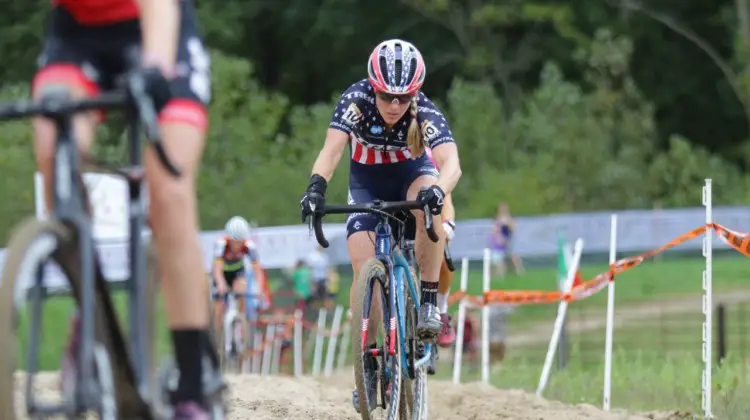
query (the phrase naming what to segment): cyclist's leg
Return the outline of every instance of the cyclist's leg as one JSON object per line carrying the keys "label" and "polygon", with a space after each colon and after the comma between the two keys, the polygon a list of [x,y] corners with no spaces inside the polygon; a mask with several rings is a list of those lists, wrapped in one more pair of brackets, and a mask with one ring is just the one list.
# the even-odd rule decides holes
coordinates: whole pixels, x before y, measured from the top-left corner
{"label": "cyclist's leg", "polygon": [[[100,70],[99,60],[93,49],[83,43],[80,39],[71,37],[78,31],[85,33],[86,28],[76,26],[70,15],[56,7],[52,9],[42,51],[39,58],[39,69],[33,79],[31,95],[36,100],[47,94],[62,91],[67,92],[71,98],[83,98],[97,94],[100,90],[99,83],[103,74]],[[37,168],[43,177],[45,208],[49,213],[54,209],[53,190],[53,168],[55,146],[57,139],[56,129],[52,121],[42,117],[33,119],[33,130],[34,146]],[[64,394],[74,386],[75,360],[80,324],[77,312],[71,321],[71,333],[65,354],[61,362],[61,383]],[[80,152],[88,152],[94,139],[94,134],[100,115],[95,112],[77,114],[73,119],[73,132]],[[65,23],[68,30],[63,34],[56,30],[60,23]],[[107,28],[100,28],[99,32],[106,32]],[[94,71],[84,72],[84,68]]]}
{"label": "cyclist's leg", "polygon": [[172,80],[172,90],[174,97],[160,113],[161,131],[165,148],[170,157],[183,173],[179,178],[172,176],[160,163],[152,147],[145,151],[145,161],[154,243],[161,258],[159,266],[168,325],[171,331],[177,365],[180,372],[175,399],[177,408],[203,402],[203,372],[202,362],[206,349],[209,315],[205,302],[208,297],[208,287],[205,282],[202,250],[198,241],[199,226],[196,198],[196,176],[204,145],[204,135],[207,124],[205,104],[208,100],[209,76],[209,60],[198,34],[196,14],[191,2],[180,2],[181,18],[178,58],[184,71]]}
{"label": "cyclist's leg", "polygon": [[[433,342],[438,335],[442,326],[437,303],[438,282],[440,271],[440,266],[443,256],[444,235],[442,231],[441,216],[433,216],[433,224],[440,239],[437,243],[432,242],[427,235],[422,211],[412,211],[416,221],[415,251],[421,275],[422,303],[418,316],[417,333],[420,338],[427,342]],[[411,170],[407,181],[408,188],[405,195],[407,200],[414,200],[420,190],[433,184],[437,181],[437,171],[429,160],[424,155],[419,159],[411,161]]]}
{"label": "cyclist's leg", "polygon": [[234,293],[237,300],[238,311],[244,318],[246,311],[246,300],[245,298],[247,290],[247,283],[246,276],[244,272],[242,272],[236,277],[232,286],[232,290]]}
{"label": "cyclist's leg", "polygon": [[448,267],[447,261],[443,257],[440,271],[438,289],[438,308],[441,313],[441,318],[442,326],[440,334],[438,337],[438,344],[442,347],[450,347],[456,339],[455,330],[452,323],[452,317],[448,311],[448,296],[453,278],[454,274]]}
{"label": "cyclist's leg", "polygon": [[[71,98],[83,98],[98,94],[101,88],[99,83],[103,74],[100,67],[100,60],[93,48],[74,36],[76,32],[80,32],[82,37],[93,29],[76,25],[71,16],[63,9],[56,7],[52,10],[42,52],[39,58],[40,67],[32,82],[32,97],[37,100],[46,94],[59,91],[67,92]],[[37,168],[43,176],[46,208],[49,212],[54,208],[52,175],[54,150],[57,139],[55,127],[52,121],[46,118],[38,117],[33,120],[34,144]],[[94,111],[77,114],[73,119],[74,136],[80,151],[86,153],[90,149],[100,114]],[[55,29],[63,23],[68,30],[63,34]],[[98,28],[98,32],[104,33],[107,28]]]}

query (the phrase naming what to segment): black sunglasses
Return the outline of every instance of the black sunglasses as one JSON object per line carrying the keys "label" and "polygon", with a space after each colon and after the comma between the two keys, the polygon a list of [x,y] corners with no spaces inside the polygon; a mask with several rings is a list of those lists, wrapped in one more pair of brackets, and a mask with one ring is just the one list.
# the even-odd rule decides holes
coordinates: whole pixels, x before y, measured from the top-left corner
{"label": "black sunglasses", "polygon": [[414,99],[415,95],[398,95],[381,92],[377,92],[377,97],[382,100],[389,103],[396,101],[400,104],[404,104],[408,103]]}

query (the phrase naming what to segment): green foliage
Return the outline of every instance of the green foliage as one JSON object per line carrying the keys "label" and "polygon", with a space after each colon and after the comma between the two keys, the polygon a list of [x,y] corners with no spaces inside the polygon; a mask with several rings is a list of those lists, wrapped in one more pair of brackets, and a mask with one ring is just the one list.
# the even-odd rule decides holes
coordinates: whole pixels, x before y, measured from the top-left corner
{"label": "green foliage", "polygon": [[[694,52],[666,45],[655,35],[676,36],[639,14],[636,20],[646,26],[635,28],[614,8],[589,0],[467,3],[448,0],[386,0],[377,6],[349,0],[302,0],[283,5],[277,2],[201,2],[198,6],[202,25],[212,51],[213,98],[209,111],[211,121],[198,184],[203,228],[219,228],[232,213],[242,212],[262,225],[298,223],[298,202],[324,137],[337,96],[347,85],[364,76],[366,53],[381,38],[396,36],[414,40],[424,52],[430,73],[425,90],[446,113],[458,143],[464,174],[455,195],[460,218],[490,217],[501,200],[509,201],[517,214],[535,214],[567,211],[697,205],[702,178],[713,177],[717,204],[747,204],[750,179],[744,172],[750,155],[750,142],[736,142],[729,148],[691,137],[691,126],[712,127],[743,113],[721,101],[694,97],[708,84],[725,83],[703,76],[712,72],[700,60],[690,61],[690,71],[663,63],[657,72],[649,60],[645,41],[675,62],[684,63]],[[24,215],[34,212],[32,175],[35,167],[30,140],[29,122],[2,123],[3,143],[0,165],[6,177],[0,178],[0,190],[13,199],[0,203],[1,237]],[[39,45],[40,31],[8,16],[28,13],[30,22],[40,23],[45,8],[15,4],[7,9],[4,45],[11,60],[6,60],[6,81],[26,79],[33,62],[28,45]],[[95,154],[103,159],[122,161],[127,147],[121,118],[112,115],[109,126],[101,128]],[[737,50],[747,43],[738,31],[732,3],[702,12],[716,14],[716,23],[732,29]],[[345,154],[331,184],[329,201],[346,201],[349,162]],[[730,57],[743,93],[748,90],[747,53],[719,51]],[[25,97],[28,86],[8,84],[1,92],[4,99]],[[689,123],[676,113],[683,103],[701,103],[700,114],[689,113]],[[697,9],[684,6],[688,22]],[[383,17],[385,9],[400,19]]]}

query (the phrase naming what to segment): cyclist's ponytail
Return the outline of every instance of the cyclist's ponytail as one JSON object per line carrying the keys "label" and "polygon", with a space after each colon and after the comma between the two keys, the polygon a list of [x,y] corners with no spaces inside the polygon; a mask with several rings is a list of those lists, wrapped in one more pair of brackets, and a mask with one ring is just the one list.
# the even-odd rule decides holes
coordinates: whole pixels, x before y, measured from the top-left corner
{"label": "cyclist's ponytail", "polygon": [[407,143],[412,160],[420,157],[423,153],[425,148],[423,134],[419,126],[418,119],[417,96],[415,95],[410,104],[411,121],[408,129],[407,138]]}

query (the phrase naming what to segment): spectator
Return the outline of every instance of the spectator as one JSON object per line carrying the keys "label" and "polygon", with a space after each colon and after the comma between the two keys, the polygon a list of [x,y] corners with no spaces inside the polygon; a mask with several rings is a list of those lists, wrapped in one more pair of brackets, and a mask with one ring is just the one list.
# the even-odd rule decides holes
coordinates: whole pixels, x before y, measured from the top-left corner
{"label": "spectator", "polygon": [[328,256],[324,252],[324,248],[319,246],[307,256],[306,261],[307,265],[312,269],[313,298],[325,304],[326,308],[331,309],[333,301],[332,302],[328,288],[328,283],[330,272],[330,265]]}
{"label": "spectator", "polygon": [[474,322],[470,316],[466,316],[464,320],[463,343],[463,353],[466,357],[468,363],[470,367],[470,372],[476,372],[478,365],[478,361],[477,357],[478,355],[476,343],[476,338],[474,326]]}
{"label": "spectator", "polygon": [[513,310],[513,306],[505,304],[493,304],[489,306],[489,340],[490,362],[492,370],[496,370],[501,364],[506,354],[506,346],[505,342],[507,335],[507,317]]}
{"label": "spectator", "polygon": [[336,269],[331,268],[329,271],[328,283],[327,288],[328,293],[328,297],[332,303],[338,302],[338,294],[339,292],[340,276]]}
{"label": "spectator", "polygon": [[297,307],[304,312],[310,302],[311,296],[311,269],[305,265],[304,261],[300,259],[297,262],[292,276],[293,280],[293,288],[297,302]]}
{"label": "spectator", "polygon": [[515,231],[515,222],[511,214],[507,203],[500,203],[494,224],[490,247],[492,251],[492,261],[495,268],[495,274],[504,277],[506,273],[505,258],[510,257],[512,263],[516,274],[523,274],[524,270],[523,264],[521,258],[513,252],[512,241]]}

